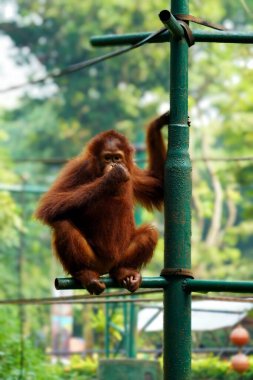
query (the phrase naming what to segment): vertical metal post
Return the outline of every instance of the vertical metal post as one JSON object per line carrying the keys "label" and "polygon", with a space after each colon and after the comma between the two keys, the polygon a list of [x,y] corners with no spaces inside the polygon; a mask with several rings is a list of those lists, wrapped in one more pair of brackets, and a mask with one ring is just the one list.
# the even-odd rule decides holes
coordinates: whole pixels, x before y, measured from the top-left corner
{"label": "vertical metal post", "polygon": [[[133,303],[131,303],[129,313],[130,313],[129,320],[129,352],[128,356],[131,358],[135,358],[136,356],[136,340],[137,318],[137,314],[136,305]],[[135,298],[134,295],[133,298]]]}
{"label": "vertical metal post", "polygon": [[[191,196],[191,165],[188,151],[189,141],[188,112],[188,46],[185,39],[171,36],[171,45],[170,86],[170,110],[169,143],[168,154],[165,167],[165,255],[164,262],[170,276],[171,284],[164,291],[164,380],[189,380],[191,375],[191,296],[183,290],[184,271],[181,276],[173,275],[171,269],[190,269],[191,265],[190,247],[191,231],[191,212],[190,208]],[[188,14],[188,0],[171,0],[171,10],[173,14]]]}
{"label": "vertical metal post", "polygon": [[106,314],[105,323],[105,354],[106,358],[109,358],[110,356],[110,303],[106,303],[105,306],[105,316]]}
{"label": "vertical metal post", "polygon": [[[25,312],[24,305],[20,304],[19,307],[19,321],[20,325],[19,326],[20,330],[19,331],[20,335],[19,340],[20,338],[20,350],[19,367],[19,371],[18,380],[23,380],[24,378],[25,352],[24,326],[25,320]],[[17,295],[18,293],[18,298],[22,299],[24,297],[23,290],[23,276],[24,254],[25,238],[23,230],[19,235],[19,243],[17,251],[17,261],[18,283],[18,288]],[[25,210],[26,200],[25,202],[24,180],[22,177],[22,186],[23,190],[21,190],[20,202],[22,209],[22,218],[25,222],[27,216]]]}
{"label": "vertical metal post", "polygon": [[124,342],[124,346],[127,358],[128,356],[129,358],[129,306],[127,303],[123,303],[123,307],[124,323],[124,338],[123,336]]}

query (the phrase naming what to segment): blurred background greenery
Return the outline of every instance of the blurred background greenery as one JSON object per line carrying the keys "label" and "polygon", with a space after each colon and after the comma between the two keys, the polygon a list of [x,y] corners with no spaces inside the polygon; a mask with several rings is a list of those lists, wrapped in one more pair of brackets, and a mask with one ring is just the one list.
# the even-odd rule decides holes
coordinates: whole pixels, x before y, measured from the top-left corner
{"label": "blurred background greenery", "polygon": [[[86,0],[82,2],[75,0],[2,0],[0,6],[0,39],[6,55],[0,63],[0,175],[0,243],[1,299],[8,299],[52,296],[54,277],[64,274],[52,257],[50,243],[50,231],[38,223],[32,216],[41,193],[51,184],[65,161],[79,153],[91,137],[104,130],[114,128],[127,136],[135,144],[144,144],[145,125],[149,119],[169,108],[169,46],[165,44],[147,45],[121,56],[76,73],[14,91],[5,91],[10,86],[39,78],[57,68],[62,68],[113,50],[109,48],[92,49],[89,40],[92,35],[113,33],[118,34],[158,30],[161,26],[157,16],[160,10],[170,7],[166,1],[152,0],[143,2],[116,0]],[[253,189],[253,89],[252,82],[253,62],[251,45],[217,44],[198,43],[190,49],[189,86],[189,113],[191,120],[191,155],[193,163],[193,190],[192,207],[193,213],[192,260],[195,276],[201,278],[238,279],[253,280],[253,205],[252,201]],[[49,368],[44,356],[34,355],[35,347],[44,351],[51,347],[51,306],[40,305],[21,308],[14,306],[0,306],[0,316],[2,331],[0,337],[0,372],[5,374],[4,379],[20,379],[20,359],[24,367],[24,379],[40,379],[44,367],[50,374],[46,379],[57,379],[59,368]],[[210,1],[190,0],[190,14],[204,17],[237,31],[252,31],[253,7],[251,0],[214,0]],[[163,218],[161,214],[151,214],[139,209],[139,220],[152,221],[160,229],[160,240],[153,260],[143,274],[158,275],[163,265]],[[92,315],[98,321],[90,327],[98,334],[102,318],[101,311]],[[75,306],[73,312],[81,327],[80,306]],[[100,349],[102,344],[99,338],[92,346]],[[147,345],[145,337],[139,339],[139,346]],[[24,344],[20,346],[20,330],[25,338]],[[79,378],[67,372],[68,379]],[[24,357],[20,356],[20,348],[25,352]]]}

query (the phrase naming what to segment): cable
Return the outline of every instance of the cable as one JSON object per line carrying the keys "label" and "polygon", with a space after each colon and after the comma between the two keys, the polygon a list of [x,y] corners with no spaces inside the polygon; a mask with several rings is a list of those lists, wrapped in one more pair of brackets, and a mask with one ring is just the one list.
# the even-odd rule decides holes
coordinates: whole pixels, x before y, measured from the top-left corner
{"label": "cable", "polygon": [[[12,161],[16,163],[16,164],[27,163],[36,163],[48,165],[59,165],[67,163],[71,158],[32,158],[23,158],[19,159],[13,159]],[[3,159],[2,160],[3,162]]]}
{"label": "cable", "polygon": [[244,8],[245,12],[249,15],[248,16],[252,18],[253,14],[252,10],[250,8],[246,2],[245,0],[240,0],[241,3],[243,8]]}
{"label": "cable", "polygon": [[[58,297],[36,298],[29,298],[25,299],[21,298],[17,299],[13,299],[0,300],[0,305],[5,305],[7,304],[12,305],[10,304],[16,305],[21,303],[28,304],[44,303],[51,302],[51,303],[61,301],[67,302],[70,301],[80,301],[92,299],[92,300],[97,299],[105,298],[118,297],[131,297],[131,294],[126,291],[122,291],[124,292],[115,292],[105,293],[102,295],[98,297],[89,295],[84,295],[66,296]],[[151,289],[149,290],[140,290],[134,294],[137,295],[151,294],[156,293],[160,293],[163,291],[159,289]]]}
{"label": "cable", "polygon": [[11,305],[23,305],[21,306],[30,305],[45,305],[66,304],[93,304],[98,305],[96,304],[118,303],[135,303],[156,302],[162,302],[162,299],[140,298],[121,299],[117,298],[107,299],[87,299],[71,300],[65,301],[67,300],[61,300],[61,297],[58,297],[59,301],[56,300],[52,301],[46,301],[39,299],[31,301],[31,300],[24,299],[9,301],[1,301],[0,304]]}
{"label": "cable", "polygon": [[240,156],[242,157],[220,157],[216,158],[212,157],[208,158],[194,158],[190,160],[194,162],[201,161],[220,161],[224,162],[229,161],[253,161],[253,156],[244,157]]}
{"label": "cable", "polygon": [[[35,158],[33,159],[29,158],[13,159],[13,162],[20,164],[25,162],[32,163],[41,163],[47,165],[61,165],[66,163],[72,158],[62,158],[58,157],[60,158],[50,158],[46,159],[42,158]],[[244,156],[240,156],[236,157],[212,157],[206,158],[200,157],[191,159],[192,162],[211,161],[229,162],[238,161],[253,161],[253,156],[249,156],[243,157]],[[135,162],[146,162],[146,160],[144,159],[136,159]]]}
{"label": "cable", "polygon": [[214,300],[221,301],[234,302],[249,303],[253,302],[253,297],[235,297],[227,296],[229,297],[223,296],[216,296],[194,295],[193,298],[195,300]]}
{"label": "cable", "polygon": [[36,80],[32,80],[26,83],[21,84],[12,86],[4,89],[0,89],[0,93],[4,93],[15,90],[31,85],[38,84],[44,82],[49,79],[54,79],[77,72],[81,70],[99,63],[111,58],[121,55],[132,50],[140,47],[145,44],[153,38],[167,31],[167,28],[163,28],[148,35],[149,36],[135,44],[122,49],[111,52],[98,57],[94,58],[74,64],[62,69],[55,69],[50,73],[41,78]]}
{"label": "cable", "polygon": [[[63,304],[69,303],[74,304],[92,304],[115,303],[119,302],[122,303],[131,303],[160,302],[164,301],[161,299],[149,298],[132,298],[132,294],[124,292],[113,292],[109,293],[106,293],[102,296],[80,295],[76,296],[54,297],[42,298],[12,299],[0,300],[0,305],[40,305]],[[249,303],[253,303],[253,297],[212,296],[200,295],[195,294],[192,296],[193,300],[212,300],[234,302]],[[137,295],[141,295],[153,293],[161,293],[162,290],[146,290],[140,291],[134,294],[134,297]],[[130,298],[125,299],[115,298],[118,297],[126,296]]]}

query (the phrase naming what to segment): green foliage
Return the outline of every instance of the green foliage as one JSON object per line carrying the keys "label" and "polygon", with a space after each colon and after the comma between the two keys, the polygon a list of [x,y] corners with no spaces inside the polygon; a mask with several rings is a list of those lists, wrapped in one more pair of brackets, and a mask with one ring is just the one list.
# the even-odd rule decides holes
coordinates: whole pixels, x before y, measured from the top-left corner
{"label": "green foliage", "polygon": [[[7,380],[14,380],[18,379],[21,373],[26,380],[45,380],[45,373],[48,380],[58,380],[60,379],[59,375],[62,371],[60,367],[51,365],[49,361],[40,350],[34,348],[30,340],[24,337],[23,348],[21,345],[20,328],[20,322],[18,319],[17,310],[12,307],[4,309],[1,308],[0,319],[0,323],[1,327],[0,332],[0,368],[1,378]],[[23,364],[21,358],[21,347],[23,351]]]}
{"label": "green foliage", "polygon": [[[43,123],[47,130],[47,124],[54,124],[50,131],[55,133],[55,137],[52,141],[48,140],[50,146],[54,140],[61,139],[78,149],[75,153],[81,148],[81,142],[87,141],[90,136],[109,127],[119,125],[127,133],[125,122],[130,121],[135,124],[141,122],[139,112],[139,101],[145,91],[152,90],[153,85],[157,86],[157,78],[162,81],[166,80],[167,74],[162,68],[162,60],[166,55],[166,50],[153,46],[156,53],[156,60],[152,59],[155,51],[145,48],[127,56],[127,64],[124,56],[85,71],[83,75],[77,74],[60,78],[57,82],[58,91],[52,96],[47,96],[40,101],[41,107],[43,102],[53,105],[55,112],[43,113],[46,117],[57,111],[58,120],[51,119],[48,123]],[[29,46],[30,52],[26,54],[24,49],[20,59],[25,61],[30,59],[32,52],[48,71],[56,67],[65,66],[83,60],[100,53],[93,50],[89,43],[89,37],[95,33],[102,33],[130,31],[134,28],[138,30],[160,27],[159,19],[152,16],[151,10],[160,6],[153,0],[147,4],[121,3],[110,1],[105,9],[100,1],[86,2],[84,6],[77,1],[71,1],[71,8],[62,1],[52,3],[48,2],[46,6],[42,5],[40,1],[34,1],[33,5],[24,1],[19,1],[19,13],[27,19],[26,23],[11,23],[7,29],[10,35],[18,47]],[[152,107],[143,106],[141,119],[151,116]],[[35,22],[33,18],[26,17],[30,13],[36,12],[37,18],[44,22]],[[30,119],[30,112],[28,108],[22,110],[26,119]],[[59,128],[64,134],[55,132]],[[159,105],[157,98],[153,105]],[[118,14],[121,14],[121,19],[119,24]],[[18,115],[13,115],[16,123]],[[46,146],[43,142],[44,136],[42,142],[44,150]],[[2,25],[4,31],[7,25]],[[108,18],[108,9],[111,14]],[[162,97],[161,87],[159,91]],[[124,102],[127,96],[128,102]],[[136,65],[137,60],[141,63]],[[31,99],[31,103],[36,103]],[[84,126],[89,129],[84,130]],[[163,95],[165,100],[165,91]]]}
{"label": "green foliage", "polygon": [[[18,206],[13,198],[7,190],[0,192],[0,207],[1,211],[0,218],[0,235],[1,247],[0,251],[6,249],[17,246],[19,239],[19,233],[23,230],[22,223],[20,216],[20,210]],[[13,184],[18,181],[18,176],[14,174],[9,153],[6,147],[0,147],[0,154],[4,159],[1,163],[0,168],[0,172],[1,184]],[[4,131],[0,129],[0,144],[6,145],[8,139],[8,135]]]}
{"label": "green foliage", "polygon": [[[110,336],[111,342],[112,344],[118,342],[122,339],[122,334],[120,333],[124,331],[123,324],[123,318],[122,313],[120,313],[117,309],[117,307],[115,307],[110,317],[110,323],[111,325],[109,329]],[[104,337],[104,333],[106,324],[106,314],[104,308],[101,308],[97,310],[97,312],[92,314],[92,317],[91,324],[95,332],[97,333],[102,337]],[[104,340],[102,340],[103,344],[104,346]]]}
{"label": "green foliage", "polygon": [[250,356],[250,369],[243,374],[239,374],[234,371],[231,367],[230,362],[226,360],[222,360],[217,357],[209,357],[199,358],[193,359],[192,364],[192,375],[191,380],[224,380],[222,379],[231,380],[248,380],[252,379],[253,375],[253,358]]}
{"label": "green foliage", "polygon": [[[167,89],[169,85],[167,63],[169,51],[166,46],[152,44],[75,74],[56,79],[53,84],[36,86],[37,91],[27,93],[18,108],[4,115],[3,131],[9,134],[8,146],[13,158],[35,158],[70,157],[79,153],[91,136],[105,129],[115,128],[127,135],[133,142],[140,141],[140,130],[148,118],[154,115],[162,104],[167,102]],[[1,29],[10,36],[20,50],[17,58],[20,64],[28,62],[35,56],[47,73],[56,67],[61,67],[102,54],[106,49],[96,50],[89,45],[89,38],[95,34],[139,32],[158,29],[160,24],[157,14],[164,6],[164,2],[152,0],[140,3],[110,0],[105,7],[100,0],[80,2],[73,0],[70,5],[67,1],[48,2],[20,0],[18,4],[19,20],[0,25]],[[204,155],[203,136],[208,135],[206,155],[224,157],[250,155],[253,139],[251,130],[253,93],[251,83],[251,46],[238,44],[236,50],[232,44],[210,44],[200,43],[190,48],[190,70],[189,93],[190,113],[192,120],[191,135],[193,157]],[[248,188],[252,182],[251,165],[247,163],[210,163],[212,170],[223,191],[220,220],[211,243],[207,241],[208,233],[213,229],[214,209],[216,194],[213,188],[211,172],[206,163],[194,162],[193,191],[194,206],[193,211],[193,255],[194,271],[202,277],[213,273],[222,278],[233,275],[233,267],[238,260],[247,261],[252,252],[250,236],[253,231],[249,224],[247,238],[241,235],[240,225],[244,219],[250,220],[253,214],[252,203],[252,189]],[[212,22],[232,21],[235,28],[250,28],[250,14],[242,2],[231,5],[231,1],[216,0],[212,5],[196,0],[191,0],[190,12],[197,16],[209,13],[212,6]],[[59,168],[53,167],[20,165],[16,170],[22,174],[25,170],[29,182],[50,184]],[[161,268],[162,249],[158,248],[156,256]],[[233,208],[237,211],[233,223],[228,225],[232,218]],[[143,212],[143,220],[149,220],[150,216]]]}
{"label": "green foliage", "polygon": [[199,380],[203,379],[207,380],[212,379],[219,379],[228,378],[229,367],[229,363],[224,361],[221,361],[219,358],[215,357],[208,357],[210,358],[206,358],[193,360],[192,365],[192,380]]}
{"label": "green foliage", "polygon": [[83,359],[79,356],[73,356],[69,365],[66,367],[64,369],[61,379],[72,380],[91,380],[96,378],[98,362],[95,359],[88,357],[85,359]]}

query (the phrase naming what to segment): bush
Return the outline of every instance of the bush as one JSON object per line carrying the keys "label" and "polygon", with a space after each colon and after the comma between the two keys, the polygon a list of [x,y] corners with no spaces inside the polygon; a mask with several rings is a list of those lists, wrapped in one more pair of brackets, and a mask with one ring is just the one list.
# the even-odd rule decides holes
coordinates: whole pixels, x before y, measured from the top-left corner
{"label": "bush", "polygon": [[65,367],[63,376],[62,374],[62,379],[71,380],[89,380],[96,379],[97,370],[98,364],[97,360],[90,358],[83,359],[79,356],[73,356],[71,359],[70,365]]}
{"label": "bush", "polygon": [[223,379],[230,380],[253,380],[253,357],[249,357],[250,359],[250,369],[242,375],[237,374],[232,368],[229,360],[222,360],[217,357],[210,356],[203,358],[194,358],[192,362],[192,376],[191,380],[225,380]]}
{"label": "bush", "polygon": [[29,339],[25,338],[23,356],[23,365],[21,362],[21,355],[20,351],[21,347],[20,342],[20,329],[18,320],[13,308],[0,309],[0,323],[1,327],[0,332],[0,369],[1,379],[8,380],[14,380],[19,379],[22,371],[22,378],[26,380],[59,380],[61,379],[60,375],[62,371],[62,368],[56,366],[52,366],[49,360],[40,350],[33,347]]}

